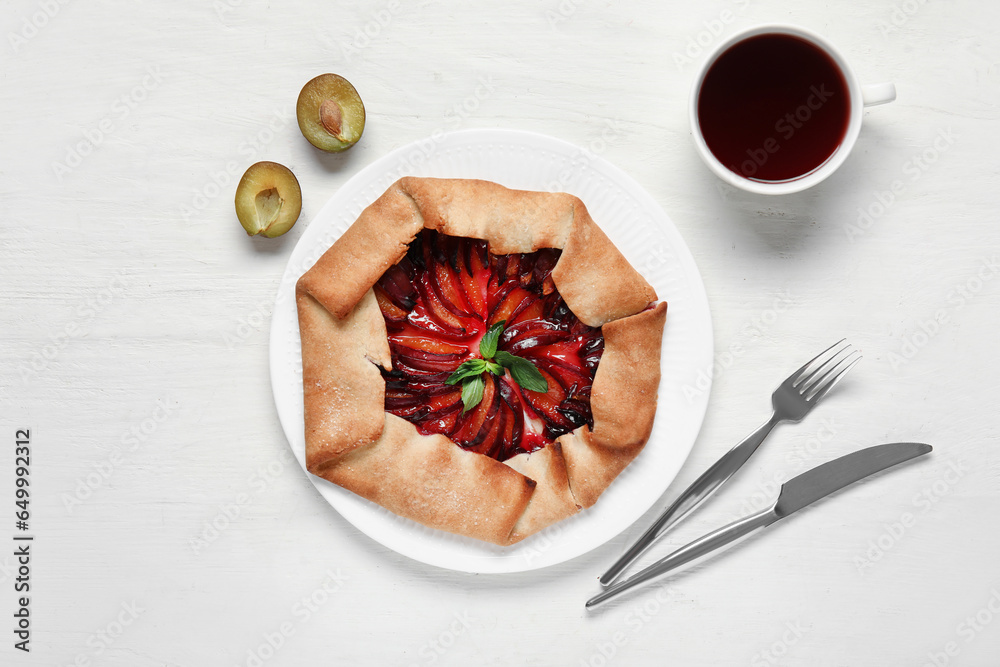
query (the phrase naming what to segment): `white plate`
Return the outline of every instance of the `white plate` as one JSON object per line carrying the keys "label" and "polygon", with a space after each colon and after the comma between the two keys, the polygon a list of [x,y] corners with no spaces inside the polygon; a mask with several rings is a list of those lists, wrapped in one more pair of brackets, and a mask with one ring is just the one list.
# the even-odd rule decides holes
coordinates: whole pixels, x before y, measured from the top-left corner
{"label": "white plate", "polygon": [[477,573],[515,572],[545,567],[574,558],[606,542],[632,524],[660,498],[684,462],[699,432],[707,403],[708,387],[695,396],[683,394],[682,381],[710,375],[713,352],[710,313],[700,274],[683,239],[656,202],[629,176],[593,153],[557,139],[528,132],[501,130],[469,130],[428,138],[403,147],[376,161],[349,180],[312,220],[293,251],[279,289],[272,322],[270,348],[271,381],[280,420],[293,452],[304,467],[304,445],[300,345],[293,284],[387,186],[403,175],[488,179],[516,189],[563,191],[579,196],[603,230],[669,305],[663,348],[659,402],[651,438],[645,449],[600,498],[596,505],[514,546],[504,548],[439,531],[402,518],[323,479],[309,475],[310,480],[332,506],[361,531],[387,547],[416,560],[444,568]]}

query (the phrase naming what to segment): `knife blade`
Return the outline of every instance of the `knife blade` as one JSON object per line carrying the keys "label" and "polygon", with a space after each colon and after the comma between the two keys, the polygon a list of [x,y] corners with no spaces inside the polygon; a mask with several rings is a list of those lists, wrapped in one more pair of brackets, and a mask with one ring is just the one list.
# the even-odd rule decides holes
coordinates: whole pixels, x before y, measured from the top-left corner
{"label": "knife blade", "polygon": [[820,465],[784,483],[774,504],[761,512],[741,519],[682,547],[633,576],[610,587],[587,601],[586,607],[591,608],[635,587],[664,575],[678,567],[788,516],[817,501],[845,487],[881,471],[930,452],[933,447],[922,443],[889,443],[860,450]]}

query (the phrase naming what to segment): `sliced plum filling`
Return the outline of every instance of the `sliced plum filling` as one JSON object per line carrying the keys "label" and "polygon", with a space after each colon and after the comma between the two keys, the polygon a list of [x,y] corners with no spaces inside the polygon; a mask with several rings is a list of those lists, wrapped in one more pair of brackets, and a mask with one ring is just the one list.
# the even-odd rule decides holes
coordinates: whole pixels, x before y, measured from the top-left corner
{"label": "sliced plum filling", "polygon": [[[586,326],[571,312],[556,289],[550,274],[561,251],[547,248],[528,254],[491,255],[486,241],[449,236],[425,229],[411,245],[404,259],[388,269],[373,288],[386,323],[392,359],[392,370],[381,370],[386,383],[385,411],[413,422],[421,434],[444,434],[459,446],[503,461],[520,453],[536,451],[583,424],[593,426],[590,399],[592,382],[605,345],[601,329]],[[488,328],[504,322],[497,349],[531,361],[548,384],[548,392],[531,391],[520,386],[505,368],[502,375],[484,371],[482,399],[468,410],[462,400],[462,388],[446,381],[464,361],[481,358],[480,340]]]}

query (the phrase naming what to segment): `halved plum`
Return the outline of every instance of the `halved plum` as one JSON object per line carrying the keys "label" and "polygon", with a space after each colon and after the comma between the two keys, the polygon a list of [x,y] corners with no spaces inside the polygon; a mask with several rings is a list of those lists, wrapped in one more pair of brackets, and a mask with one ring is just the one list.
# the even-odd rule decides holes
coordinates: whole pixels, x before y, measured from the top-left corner
{"label": "halved plum", "polygon": [[395,335],[389,335],[389,341],[391,345],[393,344],[414,349],[442,355],[453,354],[458,359],[469,353],[469,347],[463,344],[450,342],[426,336],[400,333]]}
{"label": "halved plum", "polygon": [[556,379],[567,394],[574,394],[578,392],[580,386],[592,384],[593,377],[589,370],[575,366],[541,355],[526,355],[539,369],[543,370]]}
{"label": "halved plum", "polygon": [[424,263],[429,279],[428,283],[433,290],[438,302],[453,315],[457,318],[466,318],[472,316],[470,309],[466,302],[458,275],[457,263],[458,259],[458,246],[445,240],[452,238],[439,235],[431,242],[425,242],[422,247]]}
{"label": "halved plum", "polygon": [[386,292],[380,285],[376,284],[373,288],[374,293],[379,306],[387,322],[395,325],[399,325],[406,321],[408,313],[405,309],[393,302]]}
{"label": "halved plum", "polygon": [[521,355],[528,351],[538,347],[545,346],[564,341],[569,337],[568,332],[558,330],[540,330],[532,332],[516,341],[511,343],[506,349],[512,354]]}
{"label": "halved plum", "polygon": [[300,214],[302,201],[301,188],[294,174],[287,167],[267,160],[250,165],[236,188],[234,204],[238,219],[249,236],[260,234],[270,239],[283,235],[294,225]]}
{"label": "halved plum", "polygon": [[558,260],[559,256],[559,252],[553,249],[542,249],[538,251],[534,267],[534,278],[535,282],[543,286],[542,294],[549,294],[552,290],[547,290],[543,287],[546,281],[550,281],[550,275]]}
{"label": "halved plum", "polygon": [[433,372],[452,373],[464,355],[454,354],[438,354],[396,344],[390,344],[390,351],[398,360],[407,366],[414,369]]}
{"label": "halved plum", "polygon": [[[441,317],[436,312],[432,313],[429,306],[421,296],[407,318],[407,323],[414,329],[427,331],[429,335],[445,340],[466,340],[468,332],[463,328],[445,324]],[[444,311],[443,317],[452,318],[455,317]],[[437,309],[443,308],[438,304]]]}
{"label": "halved plum", "polygon": [[441,412],[434,416],[430,416],[419,424],[421,431],[426,434],[438,433],[450,436],[456,425],[457,420],[461,413],[462,404],[459,399],[455,405]]}
{"label": "halved plum", "polygon": [[418,282],[418,290],[429,313],[440,325],[457,333],[464,333],[466,329],[459,317],[444,303],[439,295],[429,274],[425,274]]}
{"label": "halved plum", "polygon": [[497,393],[494,393],[493,399],[487,412],[486,417],[477,434],[470,443],[466,447],[480,453],[484,453],[493,449],[497,438],[504,427],[503,421],[504,415],[500,413],[500,409],[502,402]]}
{"label": "halved plum", "polygon": [[[507,377],[500,377],[498,383],[501,397],[504,404],[503,408],[509,415],[504,433],[504,445],[508,451],[520,450],[524,427],[524,412],[516,391]],[[504,460],[514,455],[513,453],[500,460]]]}
{"label": "halved plum", "polygon": [[361,137],[365,124],[365,108],[360,96],[354,86],[342,76],[336,74],[328,73],[317,76],[305,84],[298,97],[296,107],[297,120],[301,131],[307,140],[316,147],[326,152],[340,152],[353,146]]}
{"label": "halved plum", "polygon": [[516,309],[522,305],[525,300],[533,298],[535,296],[526,290],[515,280],[511,280],[506,283],[507,287],[503,296],[492,310],[487,323],[490,326],[500,321],[509,321],[515,313]]}
{"label": "halved plum", "polygon": [[416,291],[411,282],[410,276],[404,268],[401,263],[390,267],[378,282],[377,285],[395,305],[404,310],[410,310],[415,306]]}
{"label": "halved plum", "polygon": [[462,286],[457,273],[444,264],[435,264],[432,275],[435,293],[448,310],[453,314],[460,318],[472,317],[472,309],[467,305]]}
{"label": "halved plum", "polygon": [[485,385],[483,396],[479,404],[460,419],[460,423],[452,438],[455,442],[464,447],[474,446],[480,442],[485,435],[476,440],[485,424],[488,431],[489,424],[486,424],[488,418],[494,416],[499,407],[499,395],[495,390],[495,383],[492,375],[487,373],[483,376]]}
{"label": "halved plum", "polygon": [[593,420],[589,402],[571,398],[568,398],[561,403],[557,409],[557,411],[573,424],[575,428],[586,424],[593,427]]}
{"label": "halved plum", "polygon": [[489,277],[485,269],[485,265],[480,258],[480,254],[471,243],[466,244],[467,251],[460,255],[458,272],[462,287],[463,293],[472,311],[473,315],[485,322],[489,313],[487,307],[487,286]]}
{"label": "halved plum", "polygon": [[527,321],[540,319],[544,316],[545,303],[543,298],[537,298],[532,301],[524,303],[522,308],[517,309],[508,322],[512,325]]}
{"label": "halved plum", "polygon": [[[506,428],[506,421],[508,417],[507,411],[503,409],[502,401],[495,399],[497,405],[497,409],[492,418],[488,418],[481,429],[482,438],[481,441],[470,446],[470,449],[478,453],[492,456],[503,444],[502,438]],[[482,434],[482,430],[488,428],[485,434]]]}
{"label": "halved plum", "polygon": [[398,373],[408,378],[417,378],[424,382],[436,382],[445,383],[453,371],[452,370],[444,371],[429,370],[416,368],[408,364],[400,357],[395,357],[392,359],[393,367],[393,371],[383,373]]}

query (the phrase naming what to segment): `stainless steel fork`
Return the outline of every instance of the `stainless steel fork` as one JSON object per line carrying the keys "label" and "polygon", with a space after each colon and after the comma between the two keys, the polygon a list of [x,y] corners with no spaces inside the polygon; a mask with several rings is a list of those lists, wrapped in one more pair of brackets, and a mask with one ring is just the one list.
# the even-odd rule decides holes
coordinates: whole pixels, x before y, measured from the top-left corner
{"label": "stainless steel fork", "polygon": [[773,411],[769,419],[728,452],[707,470],[662,513],[652,525],[599,580],[603,587],[611,584],[627,566],[674,525],[705,501],[745,463],[777,424],[784,421],[799,422],[862,357],[843,338],[795,371],[772,394]]}

